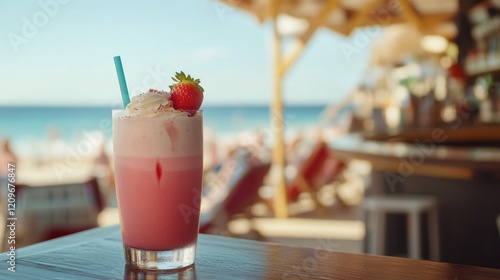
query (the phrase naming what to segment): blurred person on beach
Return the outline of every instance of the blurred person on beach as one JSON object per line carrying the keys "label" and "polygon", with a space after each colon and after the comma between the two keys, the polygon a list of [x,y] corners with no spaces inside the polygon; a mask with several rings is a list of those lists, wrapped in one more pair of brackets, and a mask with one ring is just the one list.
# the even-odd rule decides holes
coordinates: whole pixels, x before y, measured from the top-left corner
{"label": "blurred person on beach", "polygon": [[52,125],[47,131],[47,139],[36,141],[34,149],[35,153],[33,159],[38,167],[39,168],[43,168],[65,157],[67,150],[66,151],[67,145],[60,137],[60,132],[58,128]]}
{"label": "blurred person on beach", "polygon": [[7,194],[8,173],[9,173],[8,169],[12,167],[10,164],[14,166],[14,170],[17,165],[17,157],[13,152],[10,147],[10,142],[9,138],[3,138],[0,142],[0,184],[1,191],[0,193],[2,204]]}
{"label": "blurred person on beach", "polygon": [[106,192],[114,191],[115,182],[114,181],[114,173],[112,165],[110,158],[106,152],[106,148],[105,144],[104,135],[99,146],[99,150],[93,162],[93,172],[95,176],[99,179],[101,185],[107,186]]}
{"label": "blurred person on beach", "polygon": [[110,160],[105,150],[105,145],[104,140],[100,145],[99,151],[95,159],[94,160],[94,164],[98,165],[102,165],[109,166],[110,164]]}
{"label": "blurred person on beach", "polygon": [[10,142],[9,138],[3,138],[0,142],[0,148],[1,146],[0,155],[0,177],[6,177],[8,172],[7,168],[9,164],[11,164],[15,166],[17,162],[17,158],[10,148]]}

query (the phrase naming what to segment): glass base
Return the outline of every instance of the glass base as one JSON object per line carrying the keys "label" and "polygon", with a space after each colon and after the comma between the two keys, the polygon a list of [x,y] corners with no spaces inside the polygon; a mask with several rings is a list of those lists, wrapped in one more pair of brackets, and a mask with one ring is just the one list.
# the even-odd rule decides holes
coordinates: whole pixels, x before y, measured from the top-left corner
{"label": "glass base", "polygon": [[168,270],[179,269],[190,266],[194,263],[196,250],[196,243],[191,245],[177,249],[165,251],[153,251],[137,249],[124,245],[125,257],[126,263],[131,266],[141,269],[156,270]]}

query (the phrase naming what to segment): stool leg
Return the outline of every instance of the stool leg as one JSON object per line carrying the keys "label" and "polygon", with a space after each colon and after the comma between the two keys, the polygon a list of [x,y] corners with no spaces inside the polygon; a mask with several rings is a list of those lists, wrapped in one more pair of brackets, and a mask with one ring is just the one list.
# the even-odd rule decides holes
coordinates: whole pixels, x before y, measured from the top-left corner
{"label": "stool leg", "polygon": [[437,208],[435,205],[429,212],[429,223],[428,228],[429,226],[429,256],[431,260],[438,261],[440,260],[439,228],[438,213]]}
{"label": "stool leg", "polygon": [[363,211],[363,219],[365,227],[365,236],[364,253],[371,254],[373,254],[372,247],[371,249],[372,239],[372,219],[371,212],[365,209]]}
{"label": "stool leg", "polygon": [[419,212],[411,211],[408,216],[407,228],[408,232],[408,249],[409,257],[415,259],[421,259],[421,246],[420,242],[421,242],[420,218]]}
{"label": "stool leg", "polygon": [[383,211],[375,211],[377,216],[376,233],[376,249],[375,253],[379,255],[384,255],[385,253],[385,240],[386,220],[386,213]]}
{"label": "stool leg", "polygon": [[381,211],[375,210],[371,210],[369,214],[370,221],[368,222],[369,228],[369,253],[374,254],[383,255],[385,252],[385,215]]}
{"label": "stool leg", "polygon": [[368,215],[369,219],[368,223],[369,235],[369,253],[372,254],[376,254],[377,252],[377,239],[378,239],[377,235],[378,227],[377,229],[378,223],[378,216],[377,211],[373,210],[371,210]]}

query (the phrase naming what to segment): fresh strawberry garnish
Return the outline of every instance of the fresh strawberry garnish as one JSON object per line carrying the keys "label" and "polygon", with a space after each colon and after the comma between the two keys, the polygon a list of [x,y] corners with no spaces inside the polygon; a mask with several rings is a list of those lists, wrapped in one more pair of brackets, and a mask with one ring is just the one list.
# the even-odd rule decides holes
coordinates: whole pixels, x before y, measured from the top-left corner
{"label": "fresh strawberry garnish", "polygon": [[177,72],[174,78],[172,78],[176,83],[170,86],[171,91],[171,95],[170,97],[172,101],[174,109],[179,110],[187,111],[188,110],[198,110],[201,106],[203,99],[203,95],[204,89],[199,85],[201,80],[192,78],[190,75],[186,75],[182,72]]}

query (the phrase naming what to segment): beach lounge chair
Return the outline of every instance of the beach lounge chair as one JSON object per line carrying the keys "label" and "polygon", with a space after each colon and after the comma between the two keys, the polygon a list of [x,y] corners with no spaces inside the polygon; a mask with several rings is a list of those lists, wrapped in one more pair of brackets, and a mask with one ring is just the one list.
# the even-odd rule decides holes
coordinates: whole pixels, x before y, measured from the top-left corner
{"label": "beach lounge chair", "polygon": [[310,194],[312,199],[317,200],[316,192],[317,192],[319,188],[340,178],[339,176],[346,166],[345,162],[333,156],[326,143],[321,141],[317,144],[312,149],[308,157],[300,165],[294,178],[288,183],[288,197],[291,202],[296,201],[301,193],[306,192]]}
{"label": "beach lounge chair", "polygon": [[211,203],[207,210],[202,211],[200,222],[200,232],[206,233],[230,234],[227,227],[230,219],[239,214],[251,218],[250,207],[260,200],[258,192],[263,183],[264,179],[270,168],[270,163],[261,163],[240,162],[223,190],[211,199],[207,195],[204,202]]}
{"label": "beach lounge chair", "polygon": [[[96,178],[92,178],[87,181],[81,183],[33,187],[24,185],[20,185],[16,187],[16,207],[15,216],[18,218],[16,222],[16,248],[39,242],[93,228],[97,226],[97,217],[104,207],[104,201],[101,195]],[[2,249],[6,249],[6,240],[9,228],[6,227],[2,245]]]}

